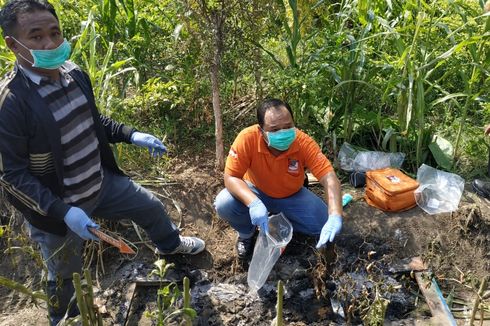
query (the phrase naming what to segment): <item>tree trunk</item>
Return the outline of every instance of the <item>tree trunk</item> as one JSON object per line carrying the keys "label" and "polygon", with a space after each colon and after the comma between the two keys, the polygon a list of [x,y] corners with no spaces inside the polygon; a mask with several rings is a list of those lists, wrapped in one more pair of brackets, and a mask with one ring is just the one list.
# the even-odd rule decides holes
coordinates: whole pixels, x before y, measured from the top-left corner
{"label": "tree trunk", "polygon": [[223,48],[223,19],[218,12],[213,12],[214,30],[214,52],[213,61],[210,67],[212,90],[212,99],[215,123],[215,144],[216,160],[215,165],[217,169],[222,170],[224,169],[224,150],[223,139],[222,114],[220,102],[220,90],[219,77],[221,57]]}
{"label": "tree trunk", "polygon": [[258,48],[254,49],[254,57],[256,64],[256,68],[254,69],[255,87],[256,85],[255,94],[255,98],[257,102],[258,103],[262,102],[263,98],[263,94],[262,79],[261,72],[259,67],[261,67],[261,55],[260,50],[261,49]]}
{"label": "tree trunk", "polygon": [[222,114],[220,104],[219,74],[219,67],[214,63],[211,67],[212,98],[213,107],[215,123],[215,140],[216,162],[216,168],[221,170],[224,169],[224,150],[223,141],[222,118]]}

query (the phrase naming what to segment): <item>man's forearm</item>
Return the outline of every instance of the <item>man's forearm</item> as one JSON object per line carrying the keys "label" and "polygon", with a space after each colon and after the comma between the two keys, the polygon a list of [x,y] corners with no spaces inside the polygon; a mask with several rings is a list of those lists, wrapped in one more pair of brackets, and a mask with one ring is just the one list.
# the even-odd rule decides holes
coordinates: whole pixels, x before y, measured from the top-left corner
{"label": "man's forearm", "polygon": [[248,206],[251,202],[257,198],[257,197],[250,189],[246,183],[242,179],[225,174],[224,182],[226,187],[228,191],[245,205]]}
{"label": "man's forearm", "polygon": [[335,172],[332,171],[319,180],[324,188],[325,192],[325,196],[328,204],[329,215],[332,214],[338,214],[342,216],[343,211],[342,208],[342,202],[340,184],[339,180],[336,176]]}

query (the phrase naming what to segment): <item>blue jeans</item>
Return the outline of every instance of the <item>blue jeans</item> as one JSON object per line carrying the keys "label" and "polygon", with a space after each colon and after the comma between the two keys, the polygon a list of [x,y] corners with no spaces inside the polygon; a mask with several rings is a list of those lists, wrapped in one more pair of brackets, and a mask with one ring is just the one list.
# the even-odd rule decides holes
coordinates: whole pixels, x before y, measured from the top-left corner
{"label": "blue jeans", "polygon": [[[250,183],[247,183],[249,187],[261,200],[267,208],[270,213],[277,213],[281,212],[286,216],[293,226],[293,231],[315,236],[319,235],[328,218],[328,208],[325,202],[313,193],[304,187],[294,194],[285,198],[274,198],[267,195]],[[220,217],[225,220],[238,232],[242,234],[252,234],[256,227],[252,225],[248,207],[236,198],[225,188],[217,196],[214,204],[217,212]]]}
{"label": "blue jeans", "polygon": [[[179,232],[168,216],[163,205],[152,193],[132,181],[129,177],[115,174],[104,168],[104,176],[101,191],[95,206],[86,211],[87,215],[114,221],[125,219],[130,219],[145,230],[149,237],[161,251],[170,251],[176,248],[180,243]],[[51,297],[56,297],[57,306],[49,306],[51,325],[55,325],[63,316],[67,310],[69,301],[73,294],[72,278],[73,272],[81,273],[83,241],[79,236],[69,229],[65,236],[60,236],[39,230],[30,224],[30,237],[40,245],[41,253],[46,264],[48,272],[47,280],[48,284],[46,293]],[[78,312],[73,306],[69,312],[68,316],[75,316]]]}

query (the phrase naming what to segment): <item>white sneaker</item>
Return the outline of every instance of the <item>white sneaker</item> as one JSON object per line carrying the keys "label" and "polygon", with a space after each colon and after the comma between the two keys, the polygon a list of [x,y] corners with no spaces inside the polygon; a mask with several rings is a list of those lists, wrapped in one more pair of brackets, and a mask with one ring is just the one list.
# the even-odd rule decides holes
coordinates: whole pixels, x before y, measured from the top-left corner
{"label": "white sneaker", "polygon": [[180,254],[184,254],[195,255],[201,252],[205,249],[205,243],[202,239],[195,237],[179,236],[181,241],[179,246],[172,251],[168,252],[164,252],[156,248],[156,254],[167,255]]}

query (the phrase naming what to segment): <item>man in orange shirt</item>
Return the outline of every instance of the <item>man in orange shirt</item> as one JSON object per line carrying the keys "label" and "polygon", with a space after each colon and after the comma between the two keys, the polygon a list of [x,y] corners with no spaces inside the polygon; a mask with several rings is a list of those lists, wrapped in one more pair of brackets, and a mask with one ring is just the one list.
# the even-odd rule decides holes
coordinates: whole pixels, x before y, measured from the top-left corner
{"label": "man in orange shirt", "polygon": [[[247,258],[253,252],[254,236],[257,226],[267,232],[268,213],[283,213],[292,223],[294,231],[320,237],[317,248],[333,241],[335,236],[340,232],[342,225],[342,211],[340,185],[332,166],[315,141],[305,133],[295,128],[292,111],[287,103],[277,99],[267,99],[257,109],[258,124],[246,128],[240,132],[230,149],[226,164],[224,176],[225,188],[217,196],[215,204],[218,215],[227,221],[238,233],[236,248],[239,259]],[[321,199],[303,186],[305,168],[308,168],[324,187],[327,204]]]}

